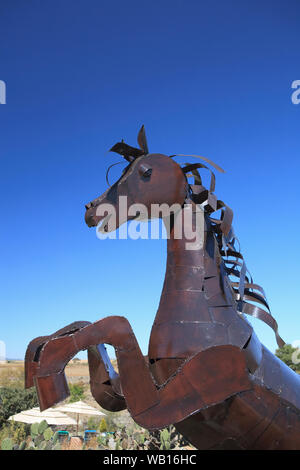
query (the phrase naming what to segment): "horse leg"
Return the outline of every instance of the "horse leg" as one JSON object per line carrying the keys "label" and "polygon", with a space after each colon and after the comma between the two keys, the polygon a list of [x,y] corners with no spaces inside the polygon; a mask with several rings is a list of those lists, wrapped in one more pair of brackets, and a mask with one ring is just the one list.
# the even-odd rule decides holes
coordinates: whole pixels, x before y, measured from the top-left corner
{"label": "horse leg", "polygon": [[38,365],[40,353],[44,345],[49,341],[55,338],[67,335],[75,332],[92,323],[85,321],[80,321],[78,322],[74,322],[66,326],[52,334],[47,336],[43,336],[34,338],[29,344],[26,351],[25,356],[25,388],[29,388],[34,386],[34,378]]}
{"label": "horse leg", "polygon": [[92,346],[88,348],[88,360],[89,368],[91,393],[98,404],[103,408],[109,411],[114,411],[114,412],[126,409],[126,403],[123,395],[122,394],[120,383],[120,377],[115,371],[111,363],[105,348],[104,343],[96,346]]}
{"label": "horse leg", "polygon": [[[124,398],[121,393],[119,376],[114,370],[103,344],[96,347],[92,347],[88,348],[88,360],[90,376],[90,385],[92,394],[96,401],[104,408],[110,411],[119,411],[126,408],[126,404]],[[85,321],[80,322],[74,322],[70,324],[50,335],[38,337],[32,340],[28,345],[25,356],[25,389],[34,386],[34,377],[36,376],[39,365],[39,358],[45,344],[55,338],[70,335],[92,323]],[[68,387],[65,380],[61,380],[60,396],[56,397],[55,401],[61,401],[69,395]]]}
{"label": "horse leg", "polygon": [[195,412],[221,402],[227,398],[243,391],[252,389],[252,385],[249,379],[246,363],[245,356],[239,348],[230,345],[213,347],[199,353],[185,362],[183,366],[160,389],[156,386],[128,321],[122,317],[107,317],[83,328],[71,335],[50,340],[41,351],[39,365],[34,379],[39,397],[41,409],[46,409],[60,398],[61,386],[64,380],[64,368],[69,361],[77,352],[103,343],[110,344],[115,348],[119,369],[120,380],[127,407],[133,419],[142,426],[149,429],[159,429],[174,423],[181,421]]}

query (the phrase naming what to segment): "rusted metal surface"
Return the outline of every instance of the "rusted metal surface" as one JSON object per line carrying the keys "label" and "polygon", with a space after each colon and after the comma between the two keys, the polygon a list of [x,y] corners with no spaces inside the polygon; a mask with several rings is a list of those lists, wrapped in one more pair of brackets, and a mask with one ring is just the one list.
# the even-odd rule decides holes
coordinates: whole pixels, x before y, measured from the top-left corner
{"label": "rusted metal surface", "polygon": [[[233,211],[215,196],[215,176],[206,164],[210,164],[218,170],[222,171],[217,165],[201,157],[205,163],[186,164],[182,167],[169,156],[149,153],[144,127],[138,135],[139,150],[120,142],[111,149],[122,155],[129,163],[119,180],[101,196],[86,205],[85,221],[89,227],[98,225],[105,217],[97,215],[97,209],[101,203],[112,203],[117,210],[120,195],[128,196],[128,205],[138,202],[150,209],[151,204],[188,204],[192,213],[191,228],[195,228],[197,212],[202,211],[203,229],[200,246],[195,250],[186,250],[186,239],[176,239],[174,231],[184,213],[170,217],[170,236],[167,243],[167,262],[165,279],[159,306],[151,332],[147,360],[142,354],[129,322],[123,317],[107,317],[92,324],[88,322],[77,322],[47,337],[36,338],[29,344],[26,355],[26,387],[36,385],[42,411],[63,399],[69,394],[64,369],[69,360],[81,350],[87,349],[92,393],[97,402],[107,410],[116,411],[127,408],[135,421],[147,429],[159,429],[173,423],[188,441],[200,449],[300,449],[300,377],[263,346],[246,318],[245,313],[259,318],[273,328],[279,346],[285,344],[278,333],[277,323],[270,313],[263,289],[251,280],[232,228]],[[103,344],[114,346],[118,363],[119,375],[111,365]],[[211,173],[210,188],[203,187],[199,169],[208,169]],[[220,209],[222,214],[219,219],[213,216]],[[189,183],[189,174],[194,178],[194,184]],[[118,220],[116,228],[127,220]]]}

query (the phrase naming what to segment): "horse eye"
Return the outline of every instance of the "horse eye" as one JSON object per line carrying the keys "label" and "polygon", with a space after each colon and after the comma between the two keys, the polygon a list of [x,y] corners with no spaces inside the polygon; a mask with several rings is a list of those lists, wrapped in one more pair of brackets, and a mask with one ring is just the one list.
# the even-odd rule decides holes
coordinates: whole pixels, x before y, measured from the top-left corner
{"label": "horse eye", "polygon": [[148,178],[150,177],[152,173],[152,169],[150,169],[146,170],[143,174],[143,177]]}
{"label": "horse eye", "polygon": [[145,178],[150,178],[150,177],[152,173],[152,168],[148,167],[147,165],[141,164],[139,170],[140,175]]}

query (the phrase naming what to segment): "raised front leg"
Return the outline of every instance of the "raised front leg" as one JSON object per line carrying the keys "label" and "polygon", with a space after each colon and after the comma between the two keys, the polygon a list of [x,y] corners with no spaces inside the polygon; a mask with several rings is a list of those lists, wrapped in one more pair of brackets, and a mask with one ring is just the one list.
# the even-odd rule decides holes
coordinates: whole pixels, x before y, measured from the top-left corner
{"label": "raised front leg", "polygon": [[101,344],[97,346],[92,346],[88,348],[88,360],[90,379],[90,387],[92,395],[98,404],[106,410],[116,412],[127,408],[125,400],[121,390],[120,381],[120,377],[115,371],[107,354],[104,344]]}
{"label": "raised front leg", "polygon": [[149,429],[158,429],[181,421],[192,414],[215,404],[223,402],[227,398],[243,391],[252,389],[252,384],[248,377],[248,373],[244,354],[239,348],[230,345],[213,347],[199,353],[187,360],[180,370],[175,373],[166,384],[160,387],[156,386],[147,364],[141,352],[129,323],[125,318],[112,316],[105,318],[85,327],[71,335],[50,340],[41,350],[39,366],[34,380],[38,391],[41,409],[45,409],[53,404],[53,396],[59,397],[61,383],[65,382],[64,369],[69,360],[79,351],[105,343],[110,344],[115,347],[118,364],[122,391],[125,398],[128,410],[135,421],[142,426]]}
{"label": "raised front leg", "polygon": [[[103,344],[95,346],[88,347],[88,359],[90,378],[90,387],[93,396],[100,406],[109,411],[118,411],[126,409],[126,403],[121,392],[119,375],[114,370]],[[35,338],[28,345],[25,356],[25,389],[34,386],[34,378],[38,372],[40,358],[40,354],[46,344],[55,338],[68,336],[73,334],[80,329],[92,323],[84,320],[70,324],[50,335]],[[40,393],[40,403],[43,403],[44,409],[47,408],[69,396],[69,389],[64,375],[59,374],[57,377],[49,377],[48,381],[53,382],[49,390]]]}
{"label": "raised front leg", "polygon": [[44,345],[49,341],[54,338],[63,336],[71,334],[88,325],[92,322],[84,321],[77,321],[79,322],[74,322],[66,326],[50,335],[38,337],[32,340],[27,347],[25,358],[25,388],[31,388],[34,384],[34,377],[36,373],[38,366],[40,353]]}

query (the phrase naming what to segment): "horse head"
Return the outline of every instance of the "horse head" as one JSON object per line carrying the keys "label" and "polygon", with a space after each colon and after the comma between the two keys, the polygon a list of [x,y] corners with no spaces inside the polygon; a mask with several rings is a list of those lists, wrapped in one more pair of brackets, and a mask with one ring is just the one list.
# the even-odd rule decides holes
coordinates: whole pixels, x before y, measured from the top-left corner
{"label": "horse head", "polygon": [[120,142],[113,146],[111,150],[123,156],[128,163],[120,178],[100,196],[87,204],[86,208],[85,221],[89,227],[96,226],[102,221],[100,230],[111,231],[107,224],[107,215],[99,210],[100,206],[104,207],[108,204],[112,206],[115,210],[116,216],[116,223],[113,229],[117,229],[122,224],[139,216],[138,212],[134,217],[127,214],[120,215],[119,206],[120,196],[127,196],[127,207],[137,204],[143,205],[147,209],[147,213],[150,215],[152,204],[166,204],[170,206],[176,204],[183,205],[186,198],[189,186],[185,174],[180,165],[167,155],[155,153],[149,153],[144,128],[143,126],[138,135],[138,142],[141,149],[131,147],[123,142]]}

